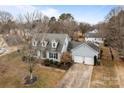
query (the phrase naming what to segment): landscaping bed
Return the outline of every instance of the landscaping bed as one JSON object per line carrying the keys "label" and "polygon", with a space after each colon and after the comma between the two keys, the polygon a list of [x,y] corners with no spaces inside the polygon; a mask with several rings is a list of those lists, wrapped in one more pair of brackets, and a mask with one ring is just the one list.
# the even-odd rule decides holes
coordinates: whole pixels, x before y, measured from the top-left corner
{"label": "landscaping bed", "polygon": [[44,66],[56,68],[64,70],[67,70],[74,64],[69,62],[65,64],[64,63],[51,60],[46,59],[47,60],[45,60],[40,61],[42,66],[43,64]]}

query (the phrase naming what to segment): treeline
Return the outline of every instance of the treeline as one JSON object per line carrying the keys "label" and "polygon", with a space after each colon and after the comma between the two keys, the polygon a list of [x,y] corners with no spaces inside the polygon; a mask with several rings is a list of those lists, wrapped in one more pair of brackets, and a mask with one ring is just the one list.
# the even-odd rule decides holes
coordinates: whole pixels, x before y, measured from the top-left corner
{"label": "treeline", "polygon": [[100,23],[99,26],[98,25],[100,31],[105,38],[105,43],[111,47],[112,47],[118,50],[120,54],[120,55],[124,55],[124,9],[120,8],[115,8],[113,9],[112,9],[106,18],[105,22],[104,23]]}
{"label": "treeline", "polygon": [[75,21],[74,17],[69,13],[64,13],[59,16],[59,18],[54,17],[54,16],[50,18],[46,16],[45,16],[41,13],[36,11],[29,13],[28,13],[24,15],[20,15],[16,18],[14,18],[12,14],[9,13],[4,11],[0,11],[0,34],[9,33],[9,32],[11,29],[15,29],[16,28],[21,30],[25,32],[26,31],[28,31],[30,33],[42,32],[43,34],[43,32],[47,33],[45,32],[54,33],[66,33],[70,35],[71,37],[75,31],[79,31],[83,33],[84,33],[93,29],[93,28],[90,24],[83,22],[79,22]]}

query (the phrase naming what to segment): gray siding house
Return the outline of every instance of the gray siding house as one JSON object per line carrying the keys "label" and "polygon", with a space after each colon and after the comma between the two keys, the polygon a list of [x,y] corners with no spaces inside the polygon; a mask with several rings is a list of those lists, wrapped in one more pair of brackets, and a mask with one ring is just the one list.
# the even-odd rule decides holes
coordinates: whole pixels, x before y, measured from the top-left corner
{"label": "gray siding house", "polygon": [[61,57],[62,53],[67,51],[68,44],[70,41],[70,39],[68,35],[66,34],[57,34],[49,33],[45,34],[41,33],[42,34],[38,34],[34,36],[33,37],[32,41],[32,45],[36,50],[36,56],[37,58],[46,59],[52,60],[60,62]]}

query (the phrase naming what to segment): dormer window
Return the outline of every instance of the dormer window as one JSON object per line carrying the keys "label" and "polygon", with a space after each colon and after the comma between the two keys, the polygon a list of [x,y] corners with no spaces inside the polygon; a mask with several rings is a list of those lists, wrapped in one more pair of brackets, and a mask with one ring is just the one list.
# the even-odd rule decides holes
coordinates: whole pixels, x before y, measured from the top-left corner
{"label": "dormer window", "polygon": [[56,42],[52,43],[52,48],[56,48],[57,46]]}
{"label": "dormer window", "polygon": [[33,40],[32,44],[33,46],[37,46],[37,41],[35,40]]}
{"label": "dormer window", "polygon": [[42,45],[42,47],[46,47],[46,46],[48,42],[44,40],[45,41],[41,41]]}
{"label": "dormer window", "polygon": [[52,48],[57,48],[58,42],[56,40],[52,40]]}

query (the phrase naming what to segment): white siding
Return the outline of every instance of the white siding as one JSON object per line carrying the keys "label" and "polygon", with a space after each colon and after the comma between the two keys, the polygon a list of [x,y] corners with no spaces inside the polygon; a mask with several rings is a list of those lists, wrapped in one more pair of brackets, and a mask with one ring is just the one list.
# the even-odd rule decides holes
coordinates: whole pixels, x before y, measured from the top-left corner
{"label": "white siding", "polygon": [[39,50],[37,52],[37,58],[40,58],[41,54]]}

